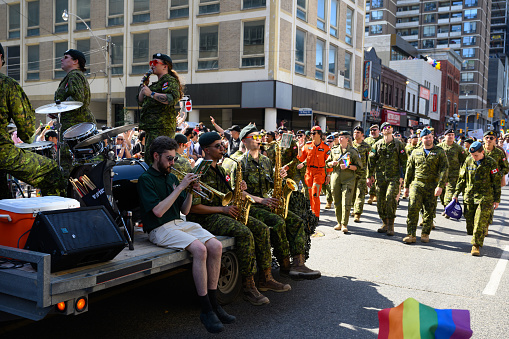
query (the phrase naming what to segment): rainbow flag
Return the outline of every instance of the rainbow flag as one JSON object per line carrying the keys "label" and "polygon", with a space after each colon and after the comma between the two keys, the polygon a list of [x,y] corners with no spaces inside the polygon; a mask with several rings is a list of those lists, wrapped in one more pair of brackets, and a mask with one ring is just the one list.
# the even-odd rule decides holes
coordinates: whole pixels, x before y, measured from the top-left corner
{"label": "rainbow flag", "polygon": [[412,298],[408,298],[397,307],[384,309],[378,312],[379,324],[379,330],[378,339],[430,339],[434,338],[441,339],[456,339],[471,338],[472,334],[470,327],[470,314],[468,310],[450,309],[435,309],[420,303]]}

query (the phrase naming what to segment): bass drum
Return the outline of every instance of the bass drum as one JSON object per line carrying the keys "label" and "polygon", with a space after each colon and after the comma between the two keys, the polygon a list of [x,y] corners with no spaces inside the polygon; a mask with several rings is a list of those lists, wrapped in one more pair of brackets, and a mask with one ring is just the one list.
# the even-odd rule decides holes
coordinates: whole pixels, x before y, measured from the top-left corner
{"label": "bass drum", "polygon": [[140,204],[137,186],[138,178],[150,167],[143,161],[132,159],[124,159],[116,162],[116,164],[112,169],[112,188],[113,196],[120,212],[124,215],[128,211],[133,211],[133,222],[141,221]]}

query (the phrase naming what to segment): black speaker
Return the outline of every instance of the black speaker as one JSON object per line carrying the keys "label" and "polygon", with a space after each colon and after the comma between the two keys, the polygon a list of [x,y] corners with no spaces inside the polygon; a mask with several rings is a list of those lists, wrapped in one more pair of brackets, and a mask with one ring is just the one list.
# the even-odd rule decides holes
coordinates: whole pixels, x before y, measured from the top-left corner
{"label": "black speaker", "polygon": [[103,206],[96,206],[71,209],[40,212],[35,219],[24,249],[51,254],[51,272],[59,271],[89,264],[111,260],[125,248],[126,242],[111,216]]}

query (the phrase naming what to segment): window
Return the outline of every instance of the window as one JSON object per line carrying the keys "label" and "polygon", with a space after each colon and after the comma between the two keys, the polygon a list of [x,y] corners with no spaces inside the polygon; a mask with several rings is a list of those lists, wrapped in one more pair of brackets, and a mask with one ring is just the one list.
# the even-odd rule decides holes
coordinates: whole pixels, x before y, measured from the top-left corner
{"label": "window", "polygon": [[338,37],[338,11],[339,9],[338,0],[331,0],[330,19],[330,34],[335,37]]}
{"label": "window", "polygon": [[473,7],[477,7],[478,5],[478,0],[465,0],[465,4],[464,7],[466,8]]}
{"label": "window", "polygon": [[111,43],[112,47],[111,52],[111,69],[112,75],[123,75],[123,62],[124,64],[123,55],[123,35],[118,36],[111,36]]}
{"label": "window", "polygon": [[90,64],[90,39],[83,39],[81,40],[76,40],[76,49],[80,51],[85,55],[86,63],[86,64]]}
{"label": "window", "polygon": [[[77,15],[83,19],[88,25],[90,28],[90,1],[92,0],[78,0],[76,1],[77,11]],[[86,25],[80,20],[76,20],[76,30],[83,30],[87,29]]]}
{"label": "window", "polygon": [[353,29],[352,21],[353,19],[353,11],[351,8],[347,7],[346,16],[346,29],[345,34],[346,34],[345,38],[345,42],[348,44],[352,45]]}
{"label": "window", "polygon": [[468,10],[465,10],[464,13],[464,18],[467,19],[476,19],[477,17],[477,9],[472,9]]}
{"label": "window", "polygon": [[55,27],[54,29],[55,33],[62,32],[67,32],[68,30],[68,22],[63,19],[62,15],[64,11],[68,9],[68,1],[66,0],[55,0]]}
{"label": "window", "polygon": [[441,39],[437,40],[437,44],[438,46],[443,45],[448,45],[449,41],[448,43],[448,39],[442,39],[440,40]]}
{"label": "window", "polygon": [[322,29],[320,30],[326,31],[325,27],[326,23],[326,10],[325,8],[326,4],[325,0],[318,0],[317,9],[317,28]]}
{"label": "window", "polygon": [[460,1],[456,0],[453,0],[451,6],[462,6],[463,2],[463,0],[458,0]]}
{"label": "window", "polygon": [[435,36],[436,30],[436,26],[424,26],[423,29],[423,36],[426,37],[431,37]]}
{"label": "window", "polygon": [[346,52],[345,55],[345,62],[344,81],[344,87],[348,89],[352,88],[351,87],[351,62],[352,56],[350,53]]}
{"label": "window", "polygon": [[476,43],[476,37],[474,36],[467,36],[463,37],[463,45],[468,46],[475,45]]}
{"label": "window", "polygon": [[319,80],[324,80],[324,64],[325,42],[319,39],[317,39],[316,50],[315,71],[315,78]]}
{"label": "window", "polygon": [[114,26],[123,25],[124,23],[124,1],[122,0],[109,0],[108,3],[108,26]]}
{"label": "window", "polygon": [[329,50],[329,56],[328,60],[329,64],[328,75],[328,83],[336,85],[337,83],[337,77],[336,79],[337,69],[336,65],[337,61],[337,47],[332,45],[330,45]]}
{"label": "window", "polygon": [[265,22],[263,21],[244,22],[244,34],[242,67],[259,66],[264,66],[265,57],[264,52],[264,40]]}
{"label": "window", "polygon": [[462,64],[462,69],[470,70],[474,70],[475,68],[475,60],[464,60]]}
{"label": "window", "polygon": [[199,10],[199,14],[203,14],[218,13],[220,9],[220,4],[219,0],[200,0]]}
{"label": "window", "polygon": [[370,28],[370,33],[373,34],[382,34],[382,25],[373,25],[369,26]]}
{"label": "window", "polygon": [[39,1],[32,1],[27,3],[27,11],[28,15],[27,26],[27,36],[34,36],[39,35]]}
{"label": "window", "polygon": [[198,69],[218,69],[218,26],[206,26],[204,27],[200,27],[199,46],[199,52]]}
{"label": "window", "polygon": [[451,13],[451,18],[459,18],[461,19],[463,15],[462,12],[454,12],[456,13]]}
{"label": "window", "polygon": [[9,9],[8,14],[9,16],[8,21],[9,19],[8,30],[8,37],[9,39],[20,38],[20,5],[19,3],[17,4],[9,5],[8,7]]}
{"label": "window", "polygon": [[474,81],[474,73],[472,72],[462,72],[461,75],[461,81],[464,82],[469,82]]}
{"label": "window", "polygon": [[444,7],[448,7],[450,6],[450,2],[448,1],[444,2],[440,2],[439,5],[440,8]]}
{"label": "window", "polygon": [[297,29],[296,32],[296,36],[295,59],[295,72],[301,74],[305,74],[305,47],[306,33],[303,31]]}
{"label": "window", "polygon": [[133,5],[133,18],[132,23],[149,22],[150,20],[150,9],[149,0],[132,0],[134,1]]}
{"label": "window", "polygon": [[6,57],[7,67],[7,75],[18,81],[21,79],[20,74],[20,46],[8,46],[6,49],[6,53],[7,53]]}
{"label": "window", "polygon": [[434,23],[435,21],[435,14],[425,14],[424,17],[424,22],[427,23]]}
{"label": "window", "polygon": [[27,65],[27,80],[39,80],[39,45],[31,45],[27,47],[28,60]]}
{"label": "window", "polygon": [[382,8],[383,6],[383,0],[372,0],[371,8]]}
{"label": "window", "polygon": [[371,20],[382,20],[383,18],[383,11],[372,11],[371,14]]}
{"label": "window", "polygon": [[461,32],[461,25],[451,25],[451,30],[449,31],[454,32]]}
{"label": "window", "polygon": [[461,43],[461,39],[459,38],[455,38],[457,39],[450,39],[449,44],[452,45],[459,44]]}
{"label": "window", "polygon": [[475,49],[473,48],[463,48],[462,51],[462,56],[465,58],[474,57],[475,55]]}
{"label": "window", "polygon": [[252,8],[265,7],[266,5],[266,0],[243,0],[243,8],[246,9]]}
{"label": "window", "polygon": [[448,33],[449,31],[449,26],[447,25],[443,26],[439,26],[438,31],[438,33]]}
{"label": "window", "polygon": [[187,18],[189,15],[189,0],[170,0],[170,19],[181,18]]}
{"label": "window", "polygon": [[471,33],[475,33],[476,31],[476,22],[466,22],[462,25],[464,25],[463,32],[467,34]]}
{"label": "window", "polygon": [[410,35],[418,35],[418,28],[411,28],[410,31]]}
{"label": "window", "polygon": [[416,100],[416,96],[417,95],[413,94],[412,105],[412,111],[415,112],[416,110],[415,106]]}
{"label": "window", "polygon": [[437,7],[435,2],[428,2],[424,4],[424,11],[432,11],[436,10]]}
{"label": "window", "polygon": [[144,74],[148,70],[149,54],[149,33],[141,33],[137,34],[133,34],[133,57],[132,74]]}
{"label": "window", "polygon": [[170,55],[172,59],[173,63],[173,68],[177,71],[188,71],[188,30],[186,27],[185,29],[171,30],[170,33]]}
{"label": "window", "polygon": [[449,13],[439,13],[438,16],[439,21],[441,19],[449,19]]}
{"label": "window", "polygon": [[410,92],[408,92],[407,95],[407,111],[410,111]]}
{"label": "window", "polygon": [[297,18],[301,19],[302,20],[307,21],[307,0],[297,0]]}
{"label": "window", "polygon": [[370,1],[366,1],[366,11],[370,11],[371,7]]}
{"label": "window", "polygon": [[55,79],[57,79],[65,77],[66,73],[66,72],[61,69],[61,64],[60,60],[64,55],[64,54],[68,49],[68,45],[67,41],[63,42],[58,42],[54,43],[54,47],[55,51],[54,58],[55,63],[54,64],[54,75]]}
{"label": "window", "polygon": [[434,48],[435,46],[435,40],[426,39],[428,40],[423,40],[422,46],[424,47],[422,48]]}

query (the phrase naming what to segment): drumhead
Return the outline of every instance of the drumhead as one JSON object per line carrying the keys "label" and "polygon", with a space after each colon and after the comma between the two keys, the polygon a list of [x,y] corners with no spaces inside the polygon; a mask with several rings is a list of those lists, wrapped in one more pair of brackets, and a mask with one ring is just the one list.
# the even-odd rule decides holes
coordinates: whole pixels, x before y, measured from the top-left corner
{"label": "drumhead", "polygon": [[36,150],[45,149],[53,147],[53,142],[49,141],[38,141],[40,142],[28,143],[21,143],[14,145],[17,147],[21,149],[27,149]]}
{"label": "drumhead", "polygon": [[91,132],[95,131],[96,129],[96,125],[92,123],[86,122],[85,122],[73,126],[69,128],[64,132],[63,137],[65,139],[76,139],[74,138],[85,136]]}

